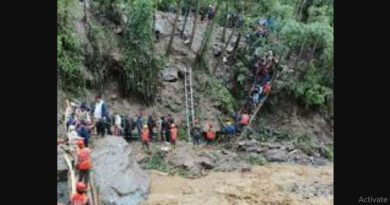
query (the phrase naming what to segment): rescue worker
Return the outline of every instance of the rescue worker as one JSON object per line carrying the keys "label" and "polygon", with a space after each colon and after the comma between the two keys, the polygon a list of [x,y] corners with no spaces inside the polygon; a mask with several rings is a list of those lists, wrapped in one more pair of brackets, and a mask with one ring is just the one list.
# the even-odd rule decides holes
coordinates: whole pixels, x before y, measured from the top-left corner
{"label": "rescue worker", "polygon": [[228,121],[227,124],[226,129],[226,133],[228,137],[234,137],[235,133],[236,135],[236,130],[234,125],[233,125],[231,121]]}
{"label": "rescue worker", "polygon": [[78,146],[77,144],[78,140],[84,140],[84,138],[80,137],[76,131],[74,124],[69,127],[69,130],[66,136],[69,144],[69,148],[71,153],[75,154],[75,152]]}
{"label": "rescue worker", "polygon": [[194,145],[198,145],[200,144],[201,134],[202,131],[200,125],[199,126],[199,121],[197,118],[194,122],[194,125],[192,127],[191,132],[193,139],[193,141]]}
{"label": "rescue worker", "polygon": [[90,205],[89,200],[86,193],[86,188],[87,188],[86,184],[82,182],[78,182],[76,185],[76,193],[72,196],[71,201],[71,205]]}
{"label": "rescue worker", "polygon": [[84,146],[84,142],[83,140],[79,140],[77,143],[79,150],[77,151],[77,155],[76,168],[78,172],[79,178],[78,182],[83,182],[87,185],[88,185],[89,179],[89,173],[92,167],[90,152],[89,148],[87,148]]}
{"label": "rescue worker", "polygon": [[175,125],[176,124],[171,124],[170,135],[170,142],[173,146],[175,148],[177,137],[178,130],[177,129]]}
{"label": "rescue worker", "polygon": [[150,138],[148,126],[145,124],[143,127],[142,131],[141,132],[142,142],[143,146],[146,146],[149,151],[149,144]]}
{"label": "rescue worker", "polygon": [[209,5],[208,16],[207,14],[208,19],[208,23],[211,23],[215,15],[216,11],[216,7],[213,5]]}
{"label": "rescue worker", "polygon": [[249,114],[248,114],[245,112],[244,112],[241,117],[240,125],[243,126],[247,126],[249,123]]}
{"label": "rescue worker", "polygon": [[161,140],[163,143],[164,139],[164,137],[167,144],[169,141],[168,134],[167,134],[169,130],[169,125],[166,119],[166,117],[162,116],[161,119]]}
{"label": "rescue worker", "polygon": [[209,129],[207,131],[206,135],[207,141],[207,145],[209,145],[215,140],[216,134],[213,128],[212,124],[209,123]]}

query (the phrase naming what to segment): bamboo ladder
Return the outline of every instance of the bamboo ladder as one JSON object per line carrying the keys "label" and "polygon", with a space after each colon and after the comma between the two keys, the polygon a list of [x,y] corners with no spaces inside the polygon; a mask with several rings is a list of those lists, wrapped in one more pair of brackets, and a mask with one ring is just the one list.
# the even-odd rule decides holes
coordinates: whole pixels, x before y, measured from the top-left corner
{"label": "bamboo ladder", "polygon": [[[76,181],[77,181],[75,173],[70,161],[68,154],[64,154],[64,158],[69,170],[68,175],[68,180],[71,182],[68,182],[68,183],[70,187],[69,193],[71,198],[76,192]],[[90,188],[87,193],[91,205],[99,205],[100,197],[98,192],[95,186],[94,185],[94,176],[92,172],[90,173],[90,177],[89,186]]]}

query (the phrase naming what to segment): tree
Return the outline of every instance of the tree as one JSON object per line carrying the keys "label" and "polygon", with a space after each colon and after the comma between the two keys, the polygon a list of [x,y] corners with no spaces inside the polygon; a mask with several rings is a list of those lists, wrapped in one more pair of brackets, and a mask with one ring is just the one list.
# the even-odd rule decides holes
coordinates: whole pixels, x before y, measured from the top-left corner
{"label": "tree", "polygon": [[181,30],[181,36],[183,39],[184,35],[184,34],[188,18],[189,14],[191,10],[191,2],[187,0],[184,0],[185,16],[184,22]]}
{"label": "tree", "polygon": [[197,22],[199,10],[201,3],[202,5],[202,0],[198,0],[196,4],[196,11],[193,24],[192,30],[190,38],[188,47],[189,47],[190,50],[193,42],[193,40],[195,33],[197,25]]}
{"label": "tree", "polygon": [[223,19],[223,27],[222,38],[222,42],[225,42],[225,37],[226,29],[228,22],[228,12],[229,0],[226,0],[226,4],[225,11]]}
{"label": "tree", "polygon": [[223,58],[227,49],[227,47],[228,47],[234,33],[235,33],[236,27],[234,27],[230,34],[225,46],[224,46],[220,56],[219,57],[217,62],[212,72],[212,75],[214,75],[218,67],[222,64],[223,64]]}
{"label": "tree", "polygon": [[158,60],[153,53],[154,36],[150,29],[153,23],[152,15],[154,10],[153,3],[149,0],[134,0],[127,6],[128,10],[128,22],[124,28],[122,40],[124,58],[121,73],[120,81],[122,94],[126,96],[132,95],[137,97],[142,102],[149,104],[153,103],[157,92],[157,82],[159,69],[158,66]]}
{"label": "tree", "polygon": [[176,31],[176,27],[179,17],[180,12],[179,11],[181,7],[181,4],[182,0],[177,0],[177,10],[174,22],[172,28],[172,30],[169,42],[167,47],[166,54],[164,55],[169,56],[172,44],[174,40],[174,38]]}
{"label": "tree", "polygon": [[212,35],[213,29],[215,23],[215,19],[217,18],[218,13],[218,9],[222,0],[218,0],[216,7],[214,19],[208,26],[205,32],[202,43],[199,49],[195,58],[195,65],[202,65],[203,59],[204,54],[208,48],[208,45]]}

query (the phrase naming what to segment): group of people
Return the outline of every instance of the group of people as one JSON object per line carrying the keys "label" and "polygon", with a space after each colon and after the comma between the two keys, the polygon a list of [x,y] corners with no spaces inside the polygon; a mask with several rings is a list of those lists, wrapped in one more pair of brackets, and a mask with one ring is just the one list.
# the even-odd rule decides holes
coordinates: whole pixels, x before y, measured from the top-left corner
{"label": "group of people", "polygon": [[272,67],[277,63],[277,59],[274,57],[273,53],[270,49],[266,54],[266,55],[260,58],[254,58],[255,63],[251,66],[251,71],[254,77],[253,84],[249,92],[248,103],[245,109],[250,112],[260,103],[265,99],[264,97],[270,92],[271,86],[270,82],[271,78],[271,73],[273,73]]}

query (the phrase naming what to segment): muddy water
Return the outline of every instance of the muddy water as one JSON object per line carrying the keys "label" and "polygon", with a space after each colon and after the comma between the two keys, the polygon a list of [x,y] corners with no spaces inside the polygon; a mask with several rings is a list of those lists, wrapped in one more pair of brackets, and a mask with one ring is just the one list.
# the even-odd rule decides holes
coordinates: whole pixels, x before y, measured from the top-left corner
{"label": "muddy water", "polygon": [[151,181],[151,188],[149,198],[143,205],[214,205],[218,204],[223,205],[248,205],[261,204],[284,205],[301,205],[305,204],[322,205],[328,205],[333,204],[333,164],[321,167],[281,164],[270,164],[270,165],[259,167],[253,167],[251,173],[229,172],[231,173],[213,172],[206,176],[198,179],[189,179],[177,176],[169,176],[164,173],[156,171],[150,171]]}

